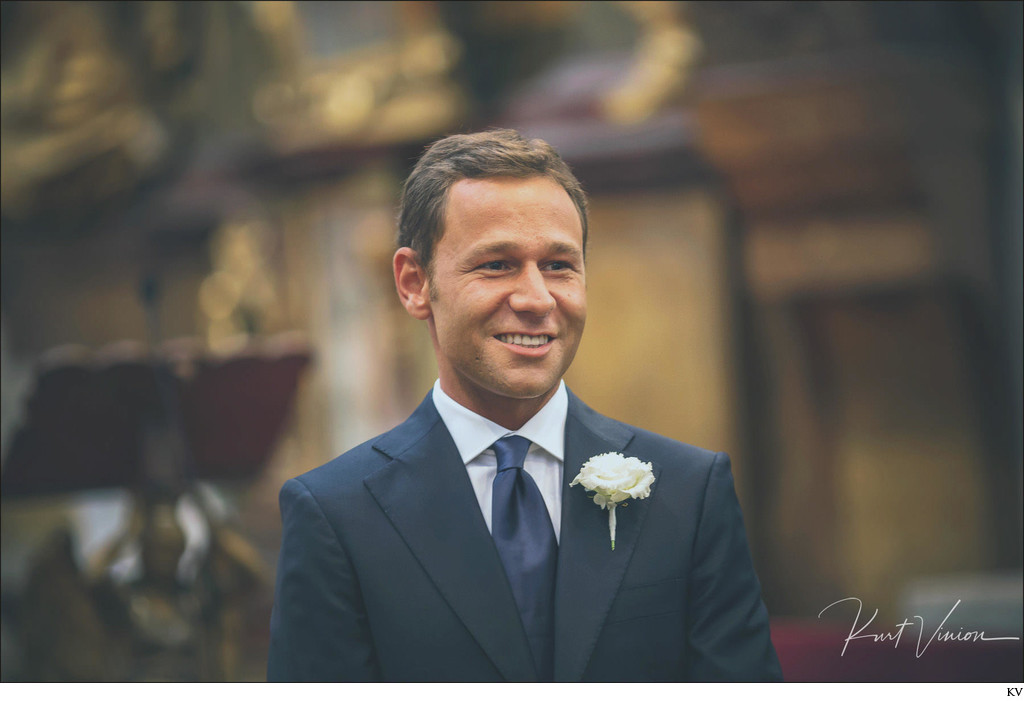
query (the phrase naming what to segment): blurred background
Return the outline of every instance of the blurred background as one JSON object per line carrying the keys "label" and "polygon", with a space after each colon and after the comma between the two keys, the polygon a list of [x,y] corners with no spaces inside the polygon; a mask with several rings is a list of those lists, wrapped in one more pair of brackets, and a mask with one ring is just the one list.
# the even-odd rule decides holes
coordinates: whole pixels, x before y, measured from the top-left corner
{"label": "blurred background", "polygon": [[[550,141],[570,163],[592,198],[588,329],[566,382],[602,413],[702,447],[729,451],[779,656],[789,680],[1018,680],[1022,679],[1022,140],[1021,3],[587,2],[2,2],[2,675],[4,681],[261,680],[264,675],[280,524],[276,495],[282,483],[404,420],[437,377],[427,332],[397,304],[390,268],[400,185],[426,144],[446,134],[504,125]],[[945,628],[1019,638],[1016,642],[936,641],[918,658],[913,628],[898,647],[857,640],[840,656],[855,610],[849,603],[819,611],[845,597],[859,597],[881,633],[914,614],[925,618],[924,643],[958,600]]]}

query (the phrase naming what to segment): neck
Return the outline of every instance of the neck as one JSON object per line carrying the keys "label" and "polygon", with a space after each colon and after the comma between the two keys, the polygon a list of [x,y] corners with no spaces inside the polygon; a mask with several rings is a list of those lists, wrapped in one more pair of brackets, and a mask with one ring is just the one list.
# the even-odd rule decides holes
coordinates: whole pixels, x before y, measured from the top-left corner
{"label": "neck", "polygon": [[473,412],[511,431],[518,430],[543,408],[559,388],[559,383],[544,394],[537,397],[523,398],[508,397],[487,393],[466,392],[452,386],[441,377],[441,389],[454,401]]}

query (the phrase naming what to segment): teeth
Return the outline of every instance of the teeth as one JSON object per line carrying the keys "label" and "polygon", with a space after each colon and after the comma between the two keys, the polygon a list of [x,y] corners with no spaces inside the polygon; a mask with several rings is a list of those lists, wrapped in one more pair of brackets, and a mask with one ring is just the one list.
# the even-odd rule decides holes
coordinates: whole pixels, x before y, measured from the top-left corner
{"label": "teeth", "polygon": [[497,337],[501,342],[528,347],[538,347],[547,343],[550,339],[548,335],[533,336],[517,334],[504,334]]}

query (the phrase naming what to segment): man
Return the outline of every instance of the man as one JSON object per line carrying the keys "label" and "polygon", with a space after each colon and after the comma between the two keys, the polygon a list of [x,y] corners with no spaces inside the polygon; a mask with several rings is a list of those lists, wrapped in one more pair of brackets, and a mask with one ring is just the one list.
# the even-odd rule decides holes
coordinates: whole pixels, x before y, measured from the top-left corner
{"label": "man", "polygon": [[[550,145],[503,130],[443,138],[427,150],[405,184],[393,268],[398,295],[407,312],[428,325],[440,379],[406,423],[285,484],[280,495],[284,529],[271,629],[268,679],[286,681],[654,681],[773,680],[781,677],[731,478],[728,458],[619,423],[594,412],[568,391],[561,380],[580,343],[586,315],[585,260],[587,221],[585,196],[578,182]],[[607,453],[620,453],[652,465],[654,480],[649,496],[618,507],[615,547],[611,543],[608,516],[580,486],[568,487],[586,460]]]}

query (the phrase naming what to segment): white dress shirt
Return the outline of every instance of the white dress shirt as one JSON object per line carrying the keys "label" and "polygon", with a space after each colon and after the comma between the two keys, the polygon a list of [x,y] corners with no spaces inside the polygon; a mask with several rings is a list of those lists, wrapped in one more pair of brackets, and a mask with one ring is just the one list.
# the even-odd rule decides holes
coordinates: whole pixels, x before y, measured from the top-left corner
{"label": "white dress shirt", "polygon": [[540,411],[518,430],[510,431],[462,406],[445,394],[438,379],[433,386],[432,398],[436,408],[453,439],[467,470],[488,530],[492,528],[492,489],[497,470],[497,459],[492,446],[498,439],[510,435],[519,435],[532,441],[523,467],[536,483],[545,502],[557,541],[560,537],[560,526],[565,427],[568,404],[567,390],[562,380],[555,393]]}

